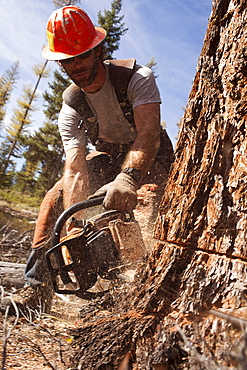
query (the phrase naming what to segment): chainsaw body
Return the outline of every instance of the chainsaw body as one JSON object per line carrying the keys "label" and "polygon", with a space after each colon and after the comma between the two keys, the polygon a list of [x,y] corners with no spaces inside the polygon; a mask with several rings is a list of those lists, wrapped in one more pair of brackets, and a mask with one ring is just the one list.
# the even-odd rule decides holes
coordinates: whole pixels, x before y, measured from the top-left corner
{"label": "chainsaw body", "polygon": [[55,226],[53,234],[53,247],[46,254],[47,262],[55,292],[65,294],[75,294],[80,297],[85,298],[90,298],[95,295],[88,290],[94,286],[99,278],[110,280],[116,280],[119,274],[138,262],[145,256],[146,252],[139,225],[132,215],[113,210],[96,215],[86,221],[80,222],[84,226],[76,232],[60,240],[60,233],[63,226],[67,219],[79,210],[102,204],[102,197],[91,199],[88,201],[81,202],[67,209],[59,218]]}

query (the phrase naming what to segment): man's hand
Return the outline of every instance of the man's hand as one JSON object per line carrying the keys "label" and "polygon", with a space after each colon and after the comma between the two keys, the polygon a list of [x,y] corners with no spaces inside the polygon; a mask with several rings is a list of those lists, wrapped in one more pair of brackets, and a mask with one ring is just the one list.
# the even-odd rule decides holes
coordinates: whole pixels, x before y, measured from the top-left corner
{"label": "man's hand", "polygon": [[127,212],[131,211],[136,207],[137,203],[137,196],[136,191],[138,188],[138,183],[131,178],[128,174],[124,173],[120,173],[115,179],[115,180],[105,185],[96,191],[91,197],[95,197],[99,196],[106,195],[103,202],[103,206],[108,210],[114,209],[120,212]]}

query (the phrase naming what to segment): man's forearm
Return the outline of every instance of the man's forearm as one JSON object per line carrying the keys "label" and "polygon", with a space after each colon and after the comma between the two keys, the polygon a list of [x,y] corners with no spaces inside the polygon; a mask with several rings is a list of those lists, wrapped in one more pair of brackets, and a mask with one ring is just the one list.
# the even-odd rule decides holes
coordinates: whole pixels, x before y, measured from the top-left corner
{"label": "man's forearm", "polygon": [[137,129],[137,137],[130,149],[122,166],[122,169],[129,167],[138,169],[140,171],[141,177],[144,177],[150,169],[158,151],[160,144],[160,119],[159,104],[149,104],[141,106],[134,108],[134,116],[135,122]]}
{"label": "man's forearm", "polygon": [[136,149],[131,149],[127,155],[125,160],[122,166],[122,169],[129,168],[134,168],[140,171],[140,174],[141,178],[145,177],[148,172],[149,171],[156,156],[158,149],[156,150],[148,151],[144,149],[134,150]]}
{"label": "man's forearm", "polygon": [[130,150],[126,157],[126,158],[122,166],[122,169],[129,167],[138,169],[140,171],[141,177],[144,177],[150,169],[155,158],[157,154],[160,144],[160,130],[158,126],[158,129],[154,131],[146,132],[144,134],[140,133],[137,137]]}
{"label": "man's forearm", "polygon": [[[89,191],[88,180],[88,175],[86,162],[85,155],[85,148],[76,148],[69,150],[66,154],[66,160],[64,173],[63,180],[63,190],[64,208],[66,209],[72,205],[81,201],[87,199]],[[80,217],[83,217],[83,212],[81,212]],[[76,217],[80,216],[77,213]]]}
{"label": "man's forearm", "polygon": [[64,181],[63,186],[64,192],[63,196],[64,200],[64,205],[65,209],[69,207],[74,204],[84,200],[87,199],[88,195],[88,187],[87,180],[86,176],[79,172],[75,174],[74,174],[70,172],[65,172],[64,175]]}

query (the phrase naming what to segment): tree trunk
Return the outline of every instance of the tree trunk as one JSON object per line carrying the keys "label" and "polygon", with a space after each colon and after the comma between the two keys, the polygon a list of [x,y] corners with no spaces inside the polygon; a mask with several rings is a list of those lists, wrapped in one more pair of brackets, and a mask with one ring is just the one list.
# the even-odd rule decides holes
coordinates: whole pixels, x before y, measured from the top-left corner
{"label": "tree trunk", "polygon": [[133,285],[125,292],[113,292],[109,297],[111,304],[107,306],[106,298],[90,314],[84,312],[84,321],[80,328],[73,332],[76,355],[73,360],[78,369],[117,369],[125,355],[131,352],[132,362],[126,369],[216,369],[234,366],[233,360],[246,367],[245,351],[236,352],[236,347],[242,334],[232,316],[245,316],[247,284],[247,253],[246,249],[247,199],[246,119],[247,109],[247,26],[247,0],[215,0],[194,81],[182,123],[177,145],[176,156],[160,208],[155,230],[156,245],[140,271]]}

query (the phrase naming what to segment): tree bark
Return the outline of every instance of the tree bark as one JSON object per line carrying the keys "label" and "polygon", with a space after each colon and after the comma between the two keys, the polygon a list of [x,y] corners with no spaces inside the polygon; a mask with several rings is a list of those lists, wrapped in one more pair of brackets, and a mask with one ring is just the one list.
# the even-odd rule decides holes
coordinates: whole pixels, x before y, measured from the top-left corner
{"label": "tree bark", "polygon": [[[128,369],[212,369],[233,365],[233,357],[240,365],[246,361],[243,351],[236,356],[236,346],[242,334],[238,327],[229,325],[231,315],[245,317],[247,282],[247,253],[246,249],[247,197],[246,121],[247,113],[247,26],[247,0],[215,0],[196,73],[179,134],[175,159],[161,204],[155,230],[156,244],[143,267],[139,270],[134,284],[125,292],[113,292],[110,297],[111,304],[107,306],[106,297],[101,306],[88,315],[84,312],[83,324],[74,332],[75,360],[78,368],[117,369],[121,359],[130,351],[133,357]],[[220,309],[225,315],[225,320],[215,316]]]}

